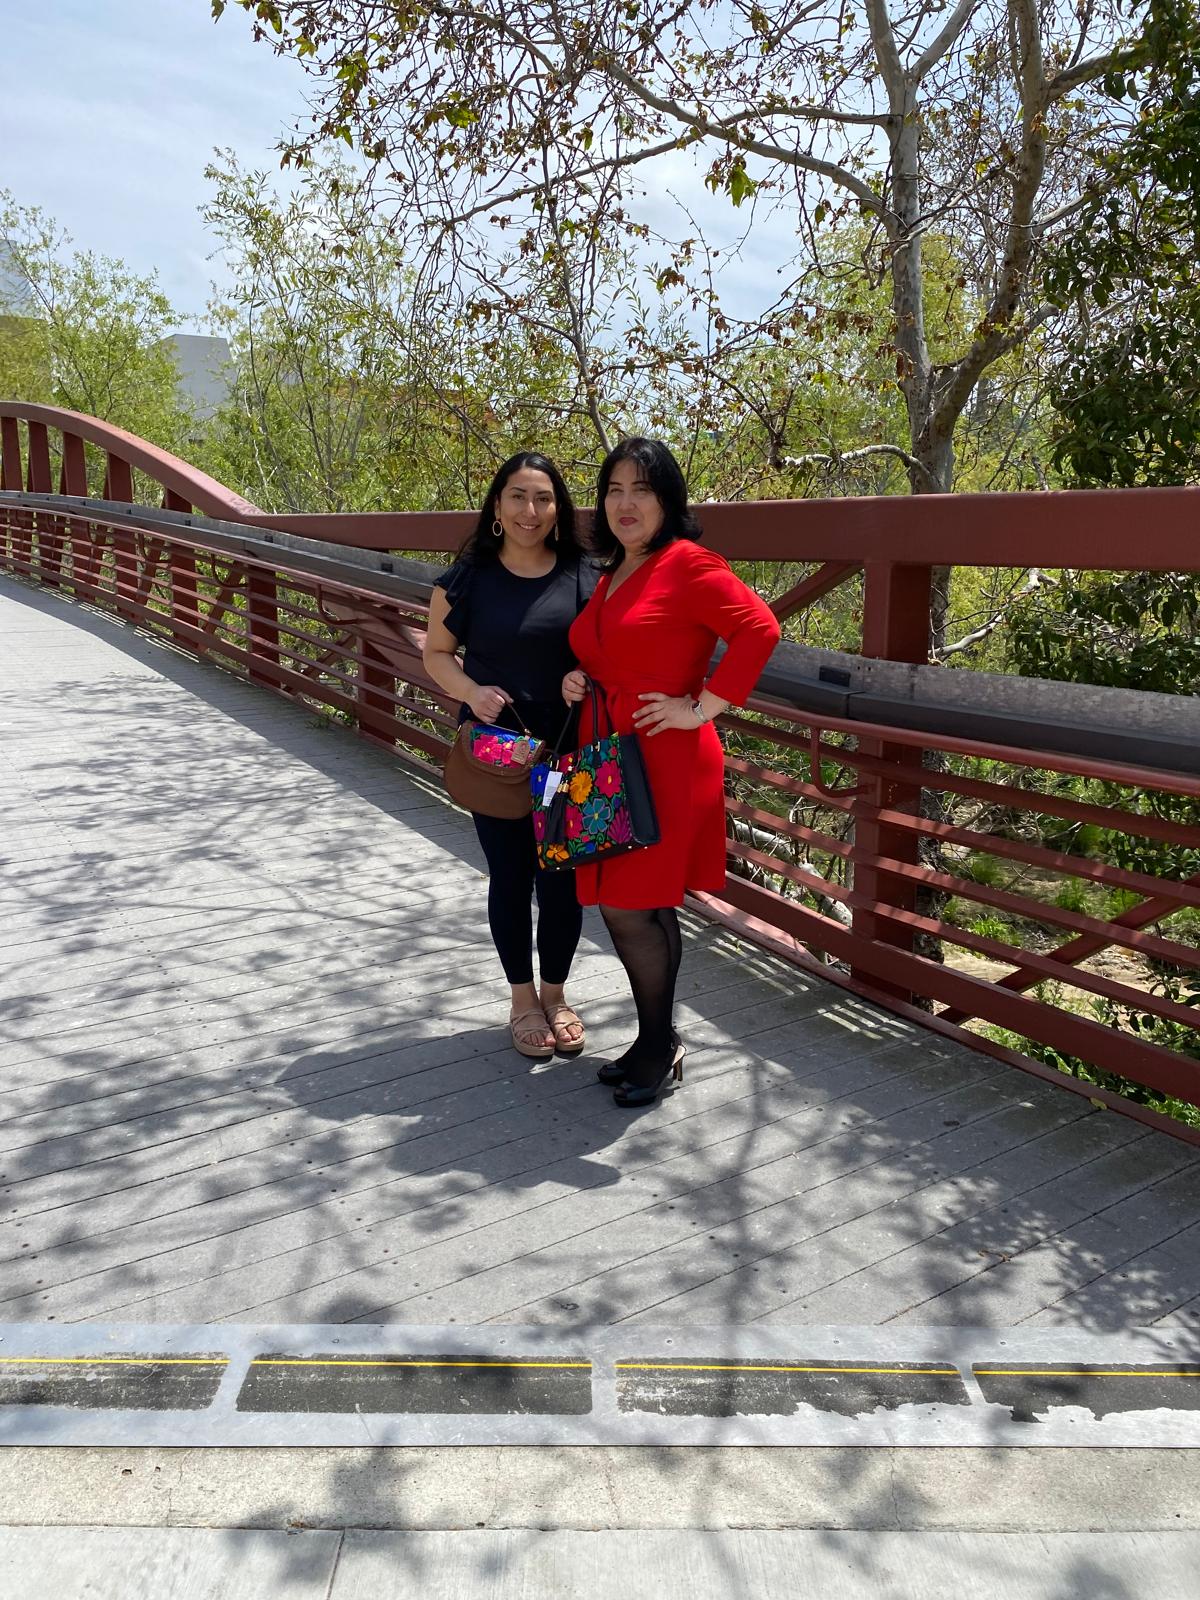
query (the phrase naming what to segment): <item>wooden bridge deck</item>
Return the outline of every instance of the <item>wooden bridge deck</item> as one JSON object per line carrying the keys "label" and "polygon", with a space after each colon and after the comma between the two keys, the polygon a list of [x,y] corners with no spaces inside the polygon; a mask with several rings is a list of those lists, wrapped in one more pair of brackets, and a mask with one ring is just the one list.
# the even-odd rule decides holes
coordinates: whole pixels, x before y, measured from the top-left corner
{"label": "wooden bridge deck", "polygon": [[[589,1058],[532,1070],[504,1045],[504,991],[486,934],[484,882],[471,826],[438,795],[346,732],[81,607],[6,579],[0,586],[0,1321],[543,1322],[1045,1324],[1105,1328],[1200,1316],[1200,1152],[931,1035],[689,920],[682,994],[682,1027],[691,1047],[685,1088],[650,1114],[621,1113],[594,1083]],[[574,990],[600,1055],[620,1051],[630,1030],[621,977],[590,913]]]}

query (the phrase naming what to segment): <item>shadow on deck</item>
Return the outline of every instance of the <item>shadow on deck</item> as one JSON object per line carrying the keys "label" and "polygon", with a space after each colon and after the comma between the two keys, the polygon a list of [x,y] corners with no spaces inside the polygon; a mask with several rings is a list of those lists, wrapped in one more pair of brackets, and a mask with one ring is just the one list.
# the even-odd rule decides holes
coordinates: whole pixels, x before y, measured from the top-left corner
{"label": "shadow on deck", "polygon": [[[594,1056],[534,1069],[506,1047],[504,986],[486,932],[486,887],[470,822],[385,755],[296,707],[61,599],[0,579],[0,950],[0,1321],[521,1322],[1048,1324],[1103,1329],[1160,1322],[1200,1324],[1200,1152],[892,1016],[688,918],[680,1026],[690,1046],[685,1087],[651,1113],[621,1113],[593,1080]],[[630,1036],[625,987],[598,920],[589,913],[572,996],[586,1014],[596,1054],[618,1054]]]}

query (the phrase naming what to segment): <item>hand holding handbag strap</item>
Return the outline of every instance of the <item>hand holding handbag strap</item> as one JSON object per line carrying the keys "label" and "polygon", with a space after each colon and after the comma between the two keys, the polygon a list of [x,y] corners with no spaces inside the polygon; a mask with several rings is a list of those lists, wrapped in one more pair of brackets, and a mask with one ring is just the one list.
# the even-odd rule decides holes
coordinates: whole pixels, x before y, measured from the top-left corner
{"label": "hand holding handbag strap", "polygon": [[[602,737],[607,733],[615,731],[604,690],[594,679],[588,677],[588,693],[592,715],[593,738]],[[550,754],[556,759],[562,755],[564,744],[576,713],[576,706],[568,706],[567,714],[559,735],[550,749]],[[607,723],[607,729],[602,729],[601,707],[603,707],[604,719]]]}
{"label": "hand holding handbag strap", "polygon": [[535,737],[522,717],[517,707],[516,702],[510,699],[507,707],[512,713],[520,725],[520,727],[524,734],[532,740]]}
{"label": "hand holding handbag strap", "polygon": [[[576,715],[576,705],[568,705],[564,722],[556,739],[550,747],[548,754],[556,760],[564,753],[564,744],[571,729]],[[595,688],[589,678],[589,691],[592,697],[593,711],[595,717]]]}

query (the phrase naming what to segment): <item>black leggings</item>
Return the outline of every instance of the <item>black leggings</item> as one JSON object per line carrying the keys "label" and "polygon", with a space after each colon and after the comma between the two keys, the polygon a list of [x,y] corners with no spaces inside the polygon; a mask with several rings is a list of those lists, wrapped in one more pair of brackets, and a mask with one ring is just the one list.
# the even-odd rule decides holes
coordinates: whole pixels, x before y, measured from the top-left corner
{"label": "black leggings", "polygon": [[600,906],[617,955],[629,979],[638,1019],[638,1034],[631,1048],[619,1059],[630,1067],[630,1081],[639,1082],[639,1075],[649,1081],[658,1076],[671,1056],[674,1040],[673,1011],[676,983],[682,955],[681,935],[676,910],[672,907],[638,910]]}
{"label": "black leggings", "polygon": [[577,900],[574,872],[544,872],[538,867],[531,818],[498,819],[472,813],[490,873],[488,912],[491,933],[508,982],[513,985],[533,982],[532,950],[533,938],[532,901],[535,891],[538,905],[537,946],[541,979],[553,985],[566,982],[582,930],[582,910]]}

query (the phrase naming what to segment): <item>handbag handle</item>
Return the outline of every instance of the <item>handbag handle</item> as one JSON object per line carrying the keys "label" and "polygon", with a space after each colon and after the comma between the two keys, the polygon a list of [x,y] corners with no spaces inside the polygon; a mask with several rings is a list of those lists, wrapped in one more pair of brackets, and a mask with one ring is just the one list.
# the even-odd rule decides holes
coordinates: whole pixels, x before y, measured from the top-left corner
{"label": "handbag handle", "polygon": [[[607,700],[602,687],[589,677],[587,681],[591,708],[594,735],[598,735],[602,732],[601,725],[600,708],[603,704],[605,718],[608,725],[608,732],[614,732],[611,715],[608,709]],[[576,706],[570,706],[560,733],[552,748],[552,753],[556,758],[562,754],[562,746],[576,714]]]}
{"label": "handbag handle", "polygon": [[[535,738],[519,711],[515,702],[511,698],[504,709],[511,710],[519,724],[522,731],[526,736],[532,740]],[[499,715],[503,715],[503,711]]]}

